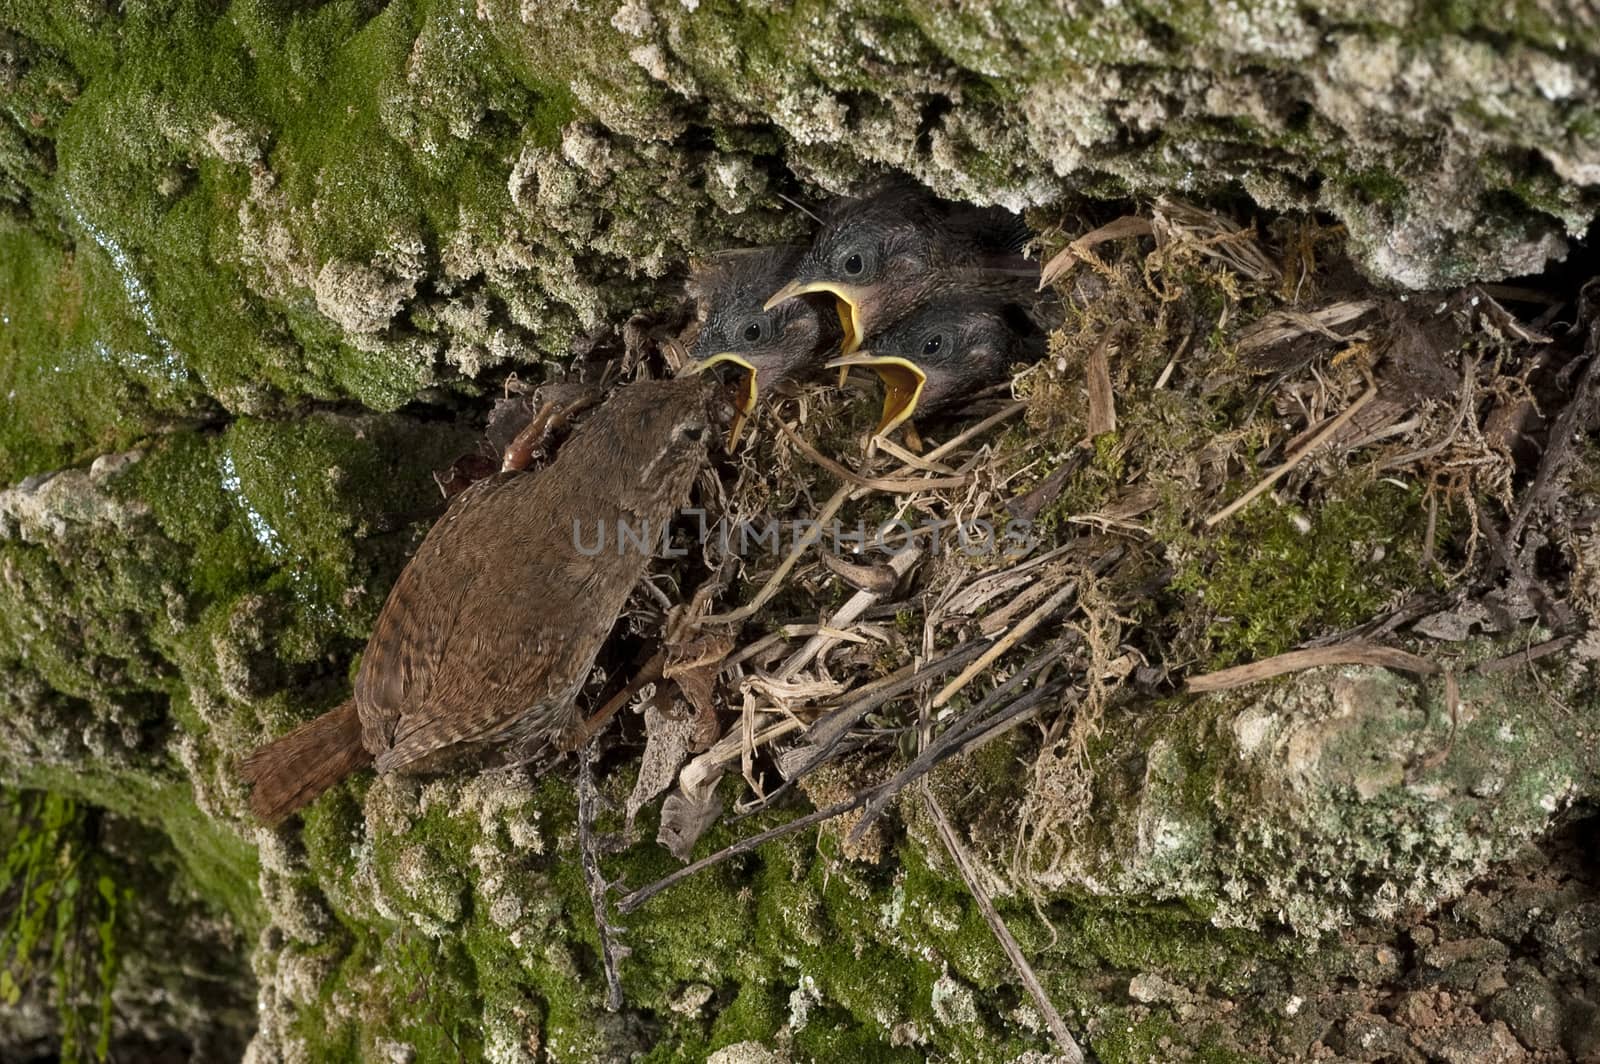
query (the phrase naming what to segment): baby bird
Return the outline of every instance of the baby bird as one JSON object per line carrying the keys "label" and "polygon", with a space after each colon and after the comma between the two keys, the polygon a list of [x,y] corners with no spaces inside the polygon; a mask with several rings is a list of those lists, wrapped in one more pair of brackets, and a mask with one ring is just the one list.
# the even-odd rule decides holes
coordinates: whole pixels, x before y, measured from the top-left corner
{"label": "baby bird", "polygon": [[479,480],[458,495],[421,544],[389,593],[363,656],[351,700],[253,752],[241,765],[253,812],[266,823],[276,824],[352,772],[372,763],[379,772],[431,772],[462,756],[509,744],[519,756],[577,746],[588,733],[575,699],[628,597],[650,561],[651,547],[626,548],[623,529],[655,546],[706,460],[708,439],[727,413],[714,379],[642,381],[622,389],[573,434],[550,465],[538,473],[502,472]]}
{"label": "baby bird", "polygon": [[768,309],[809,293],[830,293],[837,301],[846,332],[841,353],[847,355],[859,348],[865,338],[946,289],[957,288],[1023,297],[1038,285],[1039,265],[1020,254],[1030,235],[1018,216],[1006,210],[947,203],[918,188],[894,184],[860,200],[845,200],[825,222],[788,282],[765,302]]}
{"label": "baby bird", "polygon": [[737,411],[727,447],[731,451],[739,440],[745,420],[754,413],[760,390],[802,381],[819,374],[827,358],[842,351],[845,326],[830,297],[804,296],[768,308],[762,305],[767,296],[795,271],[806,250],[800,247],[771,247],[724,253],[691,275],[689,288],[703,322],[691,354],[696,360],[687,372],[696,373],[718,363],[731,363],[745,369],[744,381],[735,399]]}
{"label": "baby bird", "polygon": [[885,434],[916,415],[929,415],[948,410],[975,392],[1004,379],[1013,363],[1037,361],[1045,351],[1047,338],[1023,306],[997,299],[990,293],[967,291],[946,294],[923,304],[869,338],[869,348],[829,361],[828,367],[869,366],[885,384],[885,396],[877,434]]}

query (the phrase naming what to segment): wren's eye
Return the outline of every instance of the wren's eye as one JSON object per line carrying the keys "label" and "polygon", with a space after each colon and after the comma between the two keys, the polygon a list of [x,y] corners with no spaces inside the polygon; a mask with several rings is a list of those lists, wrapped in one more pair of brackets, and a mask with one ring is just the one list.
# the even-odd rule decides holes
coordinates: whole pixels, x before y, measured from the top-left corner
{"label": "wren's eye", "polygon": [[941,333],[935,333],[926,338],[922,346],[922,353],[927,356],[937,355],[943,346],[943,337]]}
{"label": "wren's eye", "polygon": [[698,442],[702,440],[705,431],[704,426],[696,425],[689,425],[680,430],[683,437],[692,442]]}
{"label": "wren's eye", "polygon": [[749,319],[738,331],[738,335],[744,343],[751,344],[759,343],[770,338],[772,331],[771,322],[768,316],[763,315]]}
{"label": "wren's eye", "polygon": [[843,274],[858,281],[870,281],[877,272],[878,262],[878,250],[870,244],[857,244],[841,250],[848,253],[840,260],[835,260]]}

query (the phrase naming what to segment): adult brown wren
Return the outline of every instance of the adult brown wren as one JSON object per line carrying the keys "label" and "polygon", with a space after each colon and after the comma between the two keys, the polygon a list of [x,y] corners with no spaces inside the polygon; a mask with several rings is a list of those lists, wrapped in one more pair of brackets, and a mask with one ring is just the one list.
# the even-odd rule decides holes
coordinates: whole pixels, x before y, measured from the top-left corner
{"label": "adult brown wren", "polygon": [[744,420],[754,413],[760,389],[773,390],[820,375],[828,358],[843,353],[845,318],[830,295],[801,296],[767,309],[761,304],[793,274],[807,251],[802,247],[778,246],[722,252],[691,271],[688,290],[695,303],[701,326],[690,353],[695,360],[687,372],[699,372],[719,363],[731,363],[746,370],[736,401],[739,411],[729,435],[730,451],[741,435]]}
{"label": "adult brown wren", "polygon": [[505,745],[514,756],[533,757],[546,748],[572,748],[585,735],[576,699],[605,640],[707,457],[708,443],[732,414],[711,376],[629,384],[598,409],[569,439],[549,466],[537,473],[500,472],[475,483],[454,499],[404,569],[379,613],[348,702],[251,753],[241,765],[255,815],[276,824],[350,773],[372,762],[379,772],[423,772]]}

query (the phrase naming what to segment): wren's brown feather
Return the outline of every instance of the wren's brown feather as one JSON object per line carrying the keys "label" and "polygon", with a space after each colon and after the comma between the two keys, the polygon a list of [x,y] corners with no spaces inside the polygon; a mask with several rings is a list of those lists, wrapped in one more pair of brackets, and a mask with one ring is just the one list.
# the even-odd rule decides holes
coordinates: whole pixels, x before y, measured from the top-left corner
{"label": "wren's brown feather", "polygon": [[[427,536],[385,601],[357,675],[353,700],[249,755],[241,770],[253,785],[251,808],[263,820],[276,823],[370,760],[380,772],[423,771],[489,744],[516,744],[524,754],[574,741],[582,721],[575,699],[607,635],[705,459],[708,439],[726,414],[712,378],[697,377],[629,385],[592,415],[542,473],[498,473],[464,490]],[[621,525],[648,538],[644,550],[617,534]]]}

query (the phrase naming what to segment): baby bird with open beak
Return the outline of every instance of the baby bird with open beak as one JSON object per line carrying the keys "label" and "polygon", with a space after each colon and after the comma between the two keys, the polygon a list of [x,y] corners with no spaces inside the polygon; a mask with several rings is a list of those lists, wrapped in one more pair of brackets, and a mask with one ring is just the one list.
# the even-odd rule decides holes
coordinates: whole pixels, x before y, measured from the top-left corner
{"label": "baby bird with open beak", "polygon": [[720,363],[733,363],[747,371],[736,398],[737,413],[727,441],[731,452],[741,436],[745,420],[754,413],[759,393],[819,376],[828,358],[841,352],[845,333],[830,296],[806,296],[763,307],[766,297],[793,273],[807,250],[800,247],[771,247],[722,253],[690,276],[689,290],[703,324],[690,354],[695,360],[686,372],[695,373]]}
{"label": "baby bird with open beak", "polygon": [[798,297],[822,292],[834,297],[845,334],[841,354],[851,354],[875,331],[900,318],[940,290],[954,287],[1022,298],[1038,285],[1039,265],[1020,254],[1030,235],[1019,217],[1009,211],[944,202],[921,189],[895,183],[860,200],[847,200],[827,219],[787,283],[766,301],[766,308],[777,308]]}
{"label": "baby bird with open beak", "polygon": [[868,348],[831,360],[828,367],[868,366],[878,374],[886,389],[877,435],[886,434],[913,417],[930,415],[949,410],[981,389],[1004,380],[1012,364],[1037,361],[1045,352],[1048,338],[1022,305],[995,298],[992,293],[968,291],[945,293],[912,309],[908,314],[868,338]]}

